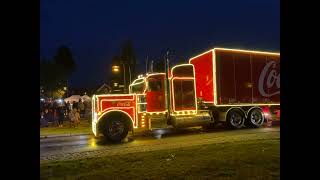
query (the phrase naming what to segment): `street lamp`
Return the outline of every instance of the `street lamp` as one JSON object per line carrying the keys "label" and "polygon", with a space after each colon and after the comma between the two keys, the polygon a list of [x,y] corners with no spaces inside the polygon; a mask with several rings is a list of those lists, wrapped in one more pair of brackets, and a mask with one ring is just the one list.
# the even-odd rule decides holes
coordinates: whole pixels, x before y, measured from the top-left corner
{"label": "street lamp", "polygon": [[119,73],[119,66],[114,65],[113,67],[112,65],[112,71],[117,73],[118,71]]}
{"label": "street lamp", "polygon": [[[125,65],[126,65],[125,63],[121,61],[120,63],[123,67],[124,81],[124,93],[126,93],[126,74]],[[112,70],[114,73],[118,73],[120,71],[120,67],[118,65],[114,65],[112,66]],[[128,65],[129,71],[129,75],[130,83],[131,85],[131,69],[129,64],[128,63],[129,67]]]}

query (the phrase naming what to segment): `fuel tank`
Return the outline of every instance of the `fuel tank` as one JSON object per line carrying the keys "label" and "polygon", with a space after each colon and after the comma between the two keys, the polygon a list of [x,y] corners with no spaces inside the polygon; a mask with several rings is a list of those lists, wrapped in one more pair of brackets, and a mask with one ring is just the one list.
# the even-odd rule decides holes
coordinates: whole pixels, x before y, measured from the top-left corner
{"label": "fuel tank", "polygon": [[211,123],[213,123],[213,119],[210,115],[209,113],[200,113],[202,114],[190,115],[186,115],[172,116],[171,119],[172,125],[176,128],[182,128],[187,127],[200,126],[207,125]]}

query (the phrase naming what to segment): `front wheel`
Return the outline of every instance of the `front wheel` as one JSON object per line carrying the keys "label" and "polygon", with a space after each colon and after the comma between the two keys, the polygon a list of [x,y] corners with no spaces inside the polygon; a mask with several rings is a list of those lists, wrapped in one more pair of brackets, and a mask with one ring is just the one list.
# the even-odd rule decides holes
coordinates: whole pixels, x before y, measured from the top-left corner
{"label": "front wheel", "polygon": [[256,109],[253,109],[249,112],[248,117],[245,123],[245,124],[247,127],[258,128],[263,125],[264,121],[264,117],[263,112],[258,108],[254,108]]}
{"label": "front wheel", "polygon": [[104,131],[103,132],[104,136],[109,140],[115,142],[119,142],[127,136],[129,130],[129,126],[127,122],[123,119],[108,119],[106,123],[106,127]]}
{"label": "front wheel", "polygon": [[245,118],[244,117],[244,113],[238,109],[233,109],[229,111],[227,115],[226,120],[228,127],[234,129],[239,129],[243,127]]}

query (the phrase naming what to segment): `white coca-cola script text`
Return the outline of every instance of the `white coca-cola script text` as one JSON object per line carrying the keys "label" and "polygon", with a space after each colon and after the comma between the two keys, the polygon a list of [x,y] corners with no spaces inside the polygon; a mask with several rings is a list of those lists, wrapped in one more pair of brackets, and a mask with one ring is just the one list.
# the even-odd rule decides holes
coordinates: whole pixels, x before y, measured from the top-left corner
{"label": "white coca-cola script text", "polygon": [[[280,93],[280,71],[277,75],[276,66],[276,62],[274,61],[270,61],[270,62],[266,64],[262,71],[260,75],[259,80],[258,88],[261,95],[265,97],[270,97]],[[264,84],[266,84],[266,88],[269,89],[275,86],[276,86],[276,91],[270,92],[268,92],[265,88]]]}

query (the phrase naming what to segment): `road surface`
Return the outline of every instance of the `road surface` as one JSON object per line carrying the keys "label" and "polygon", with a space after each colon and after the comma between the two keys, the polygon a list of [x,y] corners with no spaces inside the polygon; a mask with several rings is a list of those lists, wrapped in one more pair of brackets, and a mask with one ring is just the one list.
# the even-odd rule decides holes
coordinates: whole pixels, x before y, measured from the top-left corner
{"label": "road surface", "polygon": [[192,146],[199,145],[240,141],[260,139],[280,139],[280,129],[277,125],[276,127],[266,127],[255,129],[245,129],[235,130],[217,129],[209,131],[202,131],[201,129],[193,128],[190,129],[177,131],[173,130],[158,130],[147,136],[131,136],[129,135],[125,142],[114,144],[107,142],[101,138],[95,138],[91,135],[84,135],[64,137],[56,137],[40,139],[40,163],[45,163],[52,160],[71,160],[103,156],[118,155],[128,153],[168,149]]}

